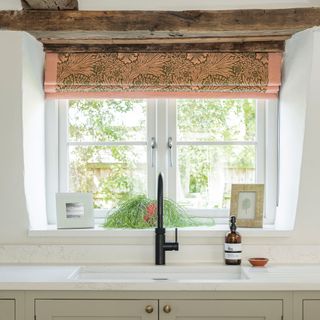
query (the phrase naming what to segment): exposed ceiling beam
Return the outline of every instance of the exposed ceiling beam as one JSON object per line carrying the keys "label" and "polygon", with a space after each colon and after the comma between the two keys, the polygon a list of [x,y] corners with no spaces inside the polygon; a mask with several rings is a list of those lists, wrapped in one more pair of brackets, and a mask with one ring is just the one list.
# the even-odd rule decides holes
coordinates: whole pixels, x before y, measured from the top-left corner
{"label": "exposed ceiling beam", "polygon": [[300,8],[298,9],[256,10],[203,11],[110,11],[106,12],[98,11],[48,11],[44,10],[0,11],[0,30],[21,30],[29,32],[39,39],[95,39],[134,38],[138,39],[145,38],[168,38],[172,39],[183,38],[199,38],[203,37],[210,38],[238,37],[281,36],[289,37],[294,33],[320,24],[320,8]]}
{"label": "exposed ceiling beam", "polygon": [[284,41],[291,37],[288,35],[286,36],[266,36],[248,37],[244,36],[232,37],[193,37],[171,38],[124,38],[90,39],[61,39],[41,38],[42,43],[45,44],[76,45],[128,45],[143,44],[147,45],[158,44],[185,44],[218,43],[235,42],[233,43],[242,42],[257,42],[280,41]]}
{"label": "exposed ceiling beam", "polygon": [[47,52],[54,52],[58,53],[67,52],[109,52],[107,53],[116,52],[176,52],[243,52],[284,52],[284,41],[268,41],[266,42],[238,42],[216,43],[189,43],[167,44],[79,44],[45,44],[43,49]]}
{"label": "exposed ceiling beam", "polygon": [[22,6],[24,9],[31,10],[29,9],[36,10],[74,10],[78,9],[78,0],[21,0]]}

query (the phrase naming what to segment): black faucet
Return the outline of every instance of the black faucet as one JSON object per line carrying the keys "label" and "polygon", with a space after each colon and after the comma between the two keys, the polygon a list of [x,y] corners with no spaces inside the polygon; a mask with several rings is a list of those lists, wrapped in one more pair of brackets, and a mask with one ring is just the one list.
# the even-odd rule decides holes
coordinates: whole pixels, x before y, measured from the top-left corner
{"label": "black faucet", "polygon": [[165,242],[165,229],[163,226],[163,178],[160,172],[158,179],[157,205],[157,228],[155,228],[155,265],[165,265],[165,251],[179,251],[179,245],[177,241],[177,234],[178,232],[176,227],[175,230],[175,242]]}

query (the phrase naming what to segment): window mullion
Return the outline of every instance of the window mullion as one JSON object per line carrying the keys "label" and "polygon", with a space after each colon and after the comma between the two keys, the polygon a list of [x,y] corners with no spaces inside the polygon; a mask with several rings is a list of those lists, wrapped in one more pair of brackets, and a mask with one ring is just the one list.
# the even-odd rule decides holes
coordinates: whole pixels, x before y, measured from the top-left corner
{"label": "window mullion", "polygon": [[[147,102],[147,167],[148,193],[148,197],[155,198],[156,194],[156,169],[157,163],[156,159],[157,153],[157,149],[156,126],[156,100],[150,98]],[[156,147],[152,150],[152,139],[155,138]],[[153,158],[153,164],[152,161],[152,156]]]}
{"label": "window mullion", "polygon": [[[176,202],[177,182],[178,182],[177,177],[177,132],[176,127],[177,129],[176,116],[176,100],[170,99],[168,102],[167,123],[168,129],[168,138],[172,138],[172,144],[171,155],[168,148],[168,157],[167,161],[168,167],[168,197]],[[172,158],[171,164],[170,162],[170,155]]]}
{"label": "window mullion", "polygon": [[67,146],[143,146],[147,145],[147,141],[107,141],[109,142],[101,141],[70,141],[66,143],[69,145]]}
{"label": "window mullion", "polygon": [[48,224],[56,224],[56,200],[55,195],[59,190],[59,140],[59,130],[58,126],[59,120],[58,102],[50,100],[46,102],[45,108],[46,126],[46,200],[47,218]]}
{"label": "window mullion", "polygon": [[59,119],[59,192],[68,192],[69,188],[68,178],[69,176],[69,158],[68,153],[69,155],[68,144],[68,100],[60,100],[58,105]]}
{"label": "window mullion", "polygon": [[265,101],[263,100],[257,100],[256,105],[256,139],[257,143],[256,148],[256,183],[261,183],[262,185],[265,181]]}
{"label": "window mullion", "polygon": [[167,160],[167,141],[168,137],[167,122],[167,99],[158,99],[156,105],[157,103],[156,112],[156,137],[157,145],[156,160],[157,158],[156,165],[156,176],[161,172],[164,178],[164,193],[167,194],[168,190],[168,183]]}
{"label": "window mullion", "polygon": [[278,110],[278,105],[276,100],[268,100],[266,107],[266,125],[267,129],[266,140],[266,151],[265,155],[266,163],[266,172],[265,183],[266,187],[265,196],[265,206],[266,210],[265,223],[270,224],[274,224],[277,203],[277,199],[278,165],[277,161],[278,157],[278,130],[277,126]]}
{"label": "window mullion", "polygon": [[234,146],[241,145],[239,146],[246,145],[257,145],[257,142],[255,141],[179,141],[178,140],[177,145],[182,145],[193,146],[191,145],[198,146],[218,146],[216,145],[225,146],[229,145]]}

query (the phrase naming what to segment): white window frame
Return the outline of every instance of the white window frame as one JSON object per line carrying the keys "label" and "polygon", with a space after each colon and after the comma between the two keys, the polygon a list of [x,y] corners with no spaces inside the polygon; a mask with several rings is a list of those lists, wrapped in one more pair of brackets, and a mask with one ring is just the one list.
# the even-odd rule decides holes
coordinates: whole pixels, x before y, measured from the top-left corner
{"label": "white window frame", "polygon": [[[147,141],[133,142],[103,142],[98,144],[103,146],[116,145],[147,145],[148,165],[148,197],[156,198],[156,177],[158,172],[162,172],[164,176],[164,193],[172,199],[176,199],[176,146],[188,144],[197,145],[245,145],[252,144],[256,146],[257,153],[256,162],[256,183],[265,183],[265,196],[264,225],[274,225],[277,202],[278,152],[278,111],[277,100],[257,100],[257,107],[256,118],[257,128],[256,141],[248,143],[244,141],[216,142],[176,142],[176,99],[147,99]],[[68,146],[76,143],[67,142],[68,133],[67,124],[67,100],[59,100],[48,104],[46,110],[46,151],[47,173],[47,210],[48,224],[55,224],[55,192],[68,192]],[[229,209],[189,209],[191,216],[214,218],[217,225],[227,223]],[[96,223],[102,223],[108,210],[101,209],[95,211]],[[172,138],[173,147],[170,155],[168,144],[168,138]],[[152,148],[152,138],[156,143],[156,148]],[[85,142],[81,145],[93,144]],[[173,166],[169,165],[172,160]],[[154,161],[152,166],[152,156]]]}
{"label": "white window frame", "polygon": [[[278,135],[277,124],[278,112],[277,101],[273,100],[256,100],[256,121],[257,127],[256,136],[256,140],[252,142],[242,141],[229,141],[225,142],[221,141],[213,142],[195,142],[193,141],[177,142],[176,127],[176,100],[161,100],[161,107],[157,112],[158,117],[157,122],[161,129],[157,131],[160,138],[161,136],[160,144],[167,149],[166,156],[161,158],[161,164],[159,169],[164,173],[166,182],[165,187],[165,191],[171,199],[176,199],[176,179],[177,175],[176,156],[176,146],[183,145],[252,145],[256,146],[256,179],[255,183],[264,183],[266,187],[265,194],[264,225],[270,225],[274,224],[275,219],[277,192],[277,154],[278,150],[277,147]],[[193,217],[214,218],[216,224],[226,224],[228,219],[229,213],[229,209],[188,209],[188,211]],[[170,154],[167,146],[169,138],[172,138],[173,146],[172,151],[173,166],[170,166]],[[166,126],[161,125],[161,120],[167,117]]]}

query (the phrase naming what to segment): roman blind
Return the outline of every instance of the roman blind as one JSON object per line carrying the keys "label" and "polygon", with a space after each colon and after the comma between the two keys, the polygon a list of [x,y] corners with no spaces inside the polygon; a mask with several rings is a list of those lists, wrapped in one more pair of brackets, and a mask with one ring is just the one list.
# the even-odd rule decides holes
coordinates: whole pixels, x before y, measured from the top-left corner
{"label": "roman blind", "polygon": [[206,98],[277,98],[280,86],[282,53],[276,53],[155,53],[151,52],[143,53],[47,53],[45,65],[45,92],[47,98],[115,98],[119,97],[124,98],[170,97],[193,98],[201,97]]}

